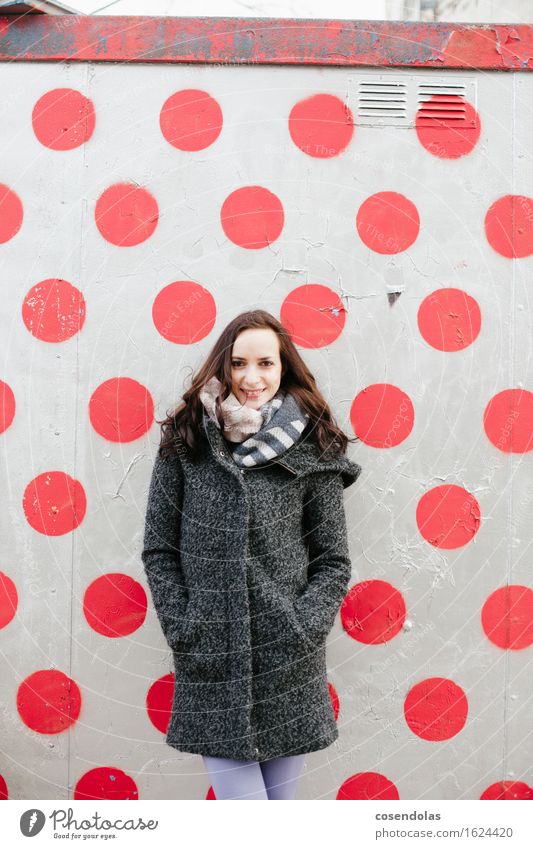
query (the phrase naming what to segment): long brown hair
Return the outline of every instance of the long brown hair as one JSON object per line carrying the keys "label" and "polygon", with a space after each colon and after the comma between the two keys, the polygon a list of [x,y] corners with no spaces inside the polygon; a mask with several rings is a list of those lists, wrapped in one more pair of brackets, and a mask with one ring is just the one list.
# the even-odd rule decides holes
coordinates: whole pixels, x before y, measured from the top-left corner
{"label": "long brown hair", "polygon": [[220,410],[220,401],[227,398],[232,389],[231,369],[232,351],[235,340],[242,331],[252,328],[270,328],[278,335],[281,366],[280,389],[292,394],[300,406],[310,417],[305,432],[314,438],[322,453],[336,454],[345,453],[348,442],[357,442],[358,438],[349,438],[338,426],[325,399],[317,388],[315,379],[298,352],[287,330],[273,315],[261,308],[239,314],[224,329],[201,367],[192,379],[192,385],[183,395],[183,402],[162,421],[155,420],[161,427],[162,433],[159,453],[164,456],[178,451],[178,438],[186,447],[188,456],[194,461],[201,453],[200,440],[203,436],[202,419],[204,407],[199,397],[200,390],[211,377],[216,376],[222,384],[221,395],[216,403],[217,417],[222,428],[223,422]]}

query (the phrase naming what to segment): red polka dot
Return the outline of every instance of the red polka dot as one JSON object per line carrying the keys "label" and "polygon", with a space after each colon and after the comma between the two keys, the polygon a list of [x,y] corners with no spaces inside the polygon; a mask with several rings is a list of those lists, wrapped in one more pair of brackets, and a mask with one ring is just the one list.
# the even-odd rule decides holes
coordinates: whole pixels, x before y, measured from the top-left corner
{"label": "red polka dot", "polygon": [[463,487],[445,484],[433,488],[424,494],[419,500],[416,511],[416,522],[421,535],[428,542],[437,548],[450,549],[458,548],[470,542],[480,528],[480,508],[476,498]]}
{"label": "red polka dot", "polygon": [[148,691],[146,699],[146,706],[148,715],[150,720],[157,730],[166,734],[171,715],[175,678],[173,672],[156,680],[151,686]]}
{"label": "red polka dot", "polygon": [[7,186],[0,183],[0,244],[8,241],[14,237],[21,227],[23,218],[23,206],[21,201],[17,194]]}
{"label": "red polka dot", "polygon": [[26,678],[19,687],[17,693],[17,709],[22,720],[30,729],[43,734],[53,734],[62,732],[73,724],[78,719],[81,708],[81,696],[80,691],[75,681],[59,670],[39,670]]}
{"label": "red polka dot", "polygon": [[61,342],[74,336],[83,326],[85,319],[86,307],[84,298],[81,291],[65,280],[50,278],[42,281],[31,288],[25,296],[22,306],[22,317],[25,325],[32,335],[41,341],[54,343]]}
{"label": "red polka dot", "polygon": [[59,536],[67,533],[77,528],[84,518],[87,504],[84,489],[80,482],[62,471],[49,471],[41,474],[34,478],[26,487],[23,498],[23,509],[27,520],[31,527],[43,534],[51,536]]}
{"label": "red polka dot", "polygon": [[0,433],[2,433],[8,429],[14,418],[16,405],[14,393],[8,384],[0,380]]}
{"label": "red polka dot", "polygon": [[399,800],[400,796],[396,787],[390,780],[383,775],[375,772],[364,772],[355,774],[348,778],[340,787],[336,797],[337,800]]}
{"label": "red polka dot", "polygon": [[223,117],[221,109],[217,101],[205,91],[193,89],[179,91],[173,94],[165,101],[160,114],[160,125],[162,133],[166,140],[175,147],[184,151],[196,151],[204,149],[211,145],[218,137],[222,129]]}
{"label": "red polka dot", "polygon": [[307,348],[318,348],[326,346],[334,342],[339,336],[344,328],[346,317],[345,308],[339,295],[328,287],[316,284],[301,286],[291,291],[283,302],[280,312],[280,321],[290,334],[294,344]]}
{"label": "red polka dot", "polygon": [[[471,152],[479,139],[480,131],[480,123],[479,116],[473,106],[458,95],[435,95],[428,99],[417,113],[415,123],[418,139],[426,150],[437,157],[455,159]],[[458,109],[463,118],[458,118]],[[443,118],[443,112],[448,114]]]}
{"label": "red polka dot", "polygon": [[400,193],[384,191],[375,194],[366,199],[358,210],[356,218],[356,226],[359,235],[364,244],[372,250],[380,254],[395,254],[405,251],[417,238],[420,227],[419,215],[415,205],[407,198]]}
{"label": "red polka dot", "polygon": [[107,637],[121,637],[129,635],[138,629],[145,620],[147,608],[147,598],[144,588],[129,575],[120,573],[109,573],[94,580],[87,588],[84,595],[83,606],[84,613],[88,623],[95,631]]}
{"label": "red polka dot", "polygon": [[9,624],[14,617],[18,606],[18,596],[15,584],[10,577],[0,571],[0,629]]}
{"label": "red polka dot", "polygon": [[440,741],[450,739],[459,733],[465,724],[468,712],[468,702],[465,694],[461,687],[449,679],[438,677],[432,677],[424,680],[413,686],[408,693],[404,702],[404,713],[406,722],[413,733],[423,739],[430,741]]}
{"label": "red polka dot", "polygon": [[483,629],[488,639],[500,648],[520,650],[533,644],[533,590],[525,586],[519,585],[508,585],[498,589],[489,596],[483,605],[481,617]]}
{"label": "red polka dot", "polygon": [[481,800],[526,800],[533,801],[533,789],[524,782],[518,781],[500,781],[491,785],[484,791],[480,797]]}
{"label": "red polka dot", "polygon": [[406,614],[405,602],[401,593],[389,583],[381,580],[372,580],[359,583],[350,588],[343,601],[340,612],[342,625],[351,638],[365,644],[375,644],[387,642],[399,633],[403,626]]}
{"label": "red polka dot", "polygon": [[105,439],[113,442],[124,443],[130,442],[140,438],[149,430],[153,422],[154,414],[154,406],[151,394],[144,386],[135,380],[125,377],[110,378],[100,385],[93,393],[89,402],[89,415],[91,423],[97,433]]}
{"label": "red polka dot", "polygon": [[317,94],[300,101],[293,106],[289,118],[289,132],[294,143],[304,152],[312,157],[323,158],[329,158],[337,155],[345,149],[351,140],[354,132],[353,116],[348,106],[338,97],[328,94]]}
{"label": "red polka dot", "polygon": [[95,113],[92,101],[76,90],[67,88],[59,88],[47,92],[35,104],[32,114],[32,121],[33,129],[38,140],[45,146],[51,149],[59,151],[71,150],[78,147],[89,139],[94,131],[95,123]]}
{"label": "red polka dot", "polygon": [[197,342],[204,338],[211,332],[216,320],[216,303],[210,292],[198,283],[185,280],[171,282],[159,292],[154,301],[152,309],[152,316],[154,324],[159,333],[167,340],[176,344],[189,345]]}
{"label": "red polka dot", "polygon": [[410,434],[414,424],[414,408],[408,395],[402,390],[392,384],[374,384],[368,386],[358,393],[351,405],[350,419],[354,432],[367,445],[378,448],[387,448],[394,447],[404,441]]}
{"label": "red polka dot", "polygon": [[269,245],[277,239],[282,231],[284,223],[284,212],[281,202],[277,196],[265,188],[258,186],[247,186],[236,190],[229,195],[224,202],[221,209],[221,225],[228,239],[238,246],[249,249],[260,249]]}
{"label": "red polka dot", "polygon": [[148,190],[130,183],[120,183],[111,186],[103,192],[96,203],[95,214],[96,225],[103,238],[115,245],[123,247],[133,246],[143,242],[153,234],[157,225],[159,212],[157,202],[152,194]]}
{"label": "red polka dot", "polygon": [[418,326],[421,334],[427,343],[437,350],[448,352],[461,350],[470,345],[478,336],[481,325],[481,313],[477,302],[464,291],[453,288],[445,288],[434,291],[423,300],[418,311]]}
{"label": "red polka dot", "polygon": [[340,706],[340,702],[338,694],[334,686],[328,681],[328,689],[331,702],[334,714],[335,721],[337,721],[339,714]]}
{"label": "red polka dot", "polygon": [[492,204],[485,215],[485,231],[488,242],[496,252],[507,258],[522,258],[533,254],[533,199],[527,196],[515,195],[506,195],[501,197]]}
{"label": "red polka dot", "polygon": [[511,453],[525,453],[533,449],[533,392],[523,389],[509,389],[501,391],[491,398],[484,411],[483,418],[485,433],[492,444],[502,452]]}
{"label": "red polka dot", "polygon": [[8,795],[8,791],[7,784],[4,778],[0,774],[0,800],[6,800],[9,798]]}
{"label": "red polka dot", "polygon": [[120,769],[112,766],[102,766],[90,770],[83,775],[76,784],[74,792],[74,800],[138,800],[138,788],[133,778]]}

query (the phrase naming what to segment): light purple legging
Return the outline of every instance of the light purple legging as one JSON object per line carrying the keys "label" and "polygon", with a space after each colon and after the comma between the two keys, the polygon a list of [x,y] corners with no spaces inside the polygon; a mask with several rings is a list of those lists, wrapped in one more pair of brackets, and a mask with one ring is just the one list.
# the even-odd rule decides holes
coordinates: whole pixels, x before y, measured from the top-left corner
{"label": "light purple legging", "polygon": [[275,758],[264,761],[243,761],[203,756],[204,765],[210,777],[213,790],[217,800],[239,799],[250,800],[285,800],[294,799],[296,784],[303,768],[305,755],[299,755]]}

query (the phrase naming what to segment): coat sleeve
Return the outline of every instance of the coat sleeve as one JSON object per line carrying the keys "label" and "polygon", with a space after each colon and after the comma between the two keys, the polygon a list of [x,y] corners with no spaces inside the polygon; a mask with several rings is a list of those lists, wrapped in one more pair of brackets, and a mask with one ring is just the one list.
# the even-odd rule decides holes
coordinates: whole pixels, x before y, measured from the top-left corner
{"label": "coat sleeve", "polygon": [[343,493],[344,487],[341,474],[329,470],[311,475],[311,483],[305,496],[303,518],[303,532],[309,556],[307,589],[294,601],[294,609],[301,626],[314,644],[325,640],[333,626],[335,618],[347,590],[351,575],[351,571]]}
{"label": "coat sleeve", "polygon": [[188,592],[185,585],[180,563],[180,529],[183,500],[183,480],[180,460],[177,454],[163,459],[158,453],[153,468],[149,490],[145,523],[143,549],[141,556],[155,609],[166,640],[171,648],[176,648],[183,634],[184,622],[184,614],[188,599]]}

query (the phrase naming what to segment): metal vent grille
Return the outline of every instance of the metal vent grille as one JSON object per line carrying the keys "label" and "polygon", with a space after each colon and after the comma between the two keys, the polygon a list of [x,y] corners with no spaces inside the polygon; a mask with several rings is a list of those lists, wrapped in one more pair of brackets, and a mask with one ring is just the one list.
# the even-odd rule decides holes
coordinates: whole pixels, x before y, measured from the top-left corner
{"label": "metal vent grille", "polygon": [[451,120],[460,122],[465,120],[466,112],[464,104],[466,99],[465,84],[443,84],[419,83],[418,90],[418,107],[420,120],[431,119]]}
{"label": "metal vent grille", "polygon": [[466,117],[465,102],[469,103],[477,111],[477,93],[476,80],[454,75],[431,74],[421,75],[389,73],[383,72],[379,74],[360,72],[355,76],[351,76],[348,81],[349,88],[347,102],[351,109],[356,124],[370,126],[389,126],[414,127],[417,116],[420,122],[440,120],[453,121],[459,125]]}
{"label": "metal vent grille", "polygon": [[391,80],[390,81],[372,80],[359,80],[358,113],[359,122],[372,122],[377,118],[397,120],[407,120],[407,83]]}

